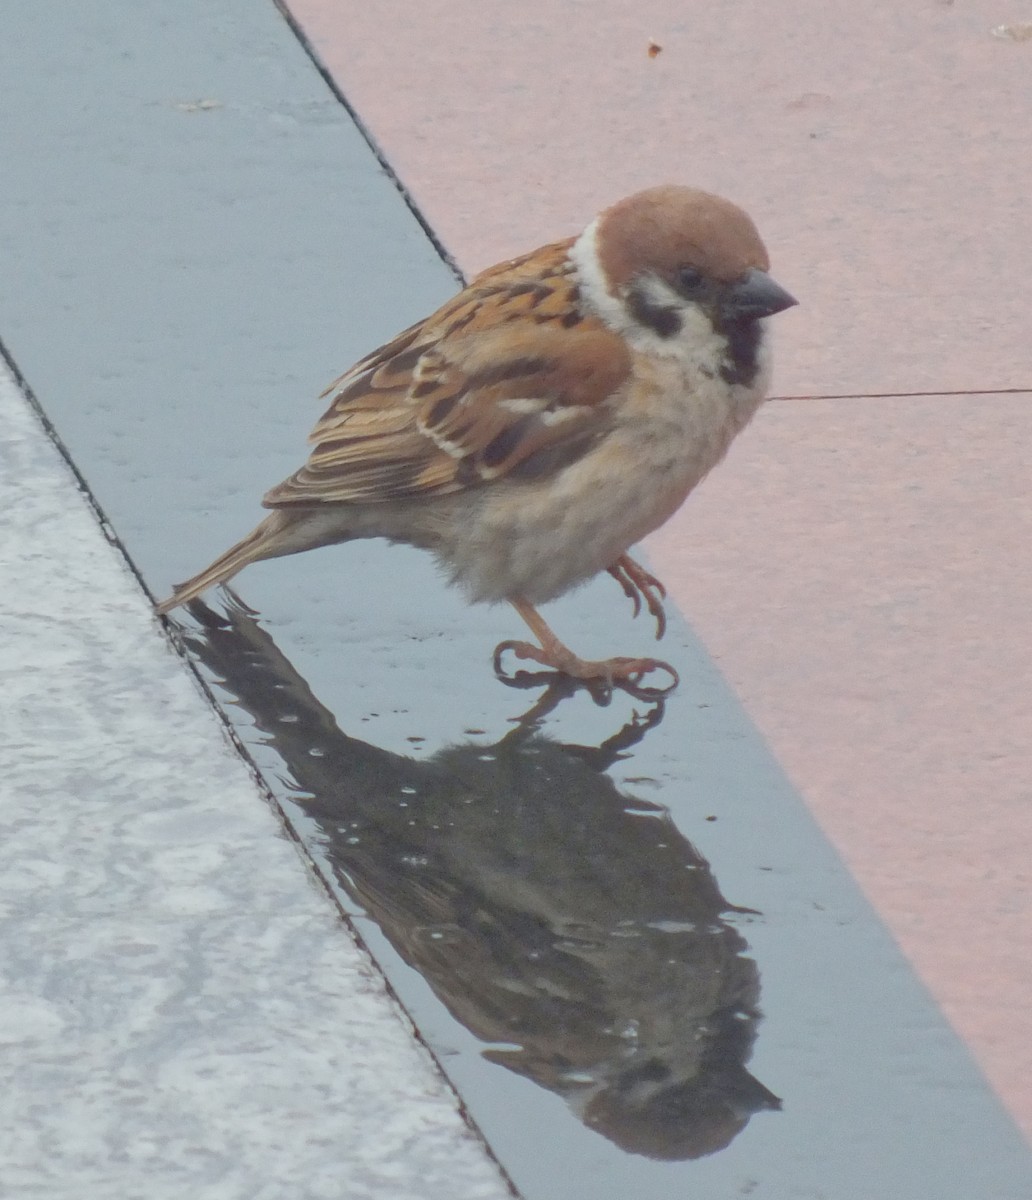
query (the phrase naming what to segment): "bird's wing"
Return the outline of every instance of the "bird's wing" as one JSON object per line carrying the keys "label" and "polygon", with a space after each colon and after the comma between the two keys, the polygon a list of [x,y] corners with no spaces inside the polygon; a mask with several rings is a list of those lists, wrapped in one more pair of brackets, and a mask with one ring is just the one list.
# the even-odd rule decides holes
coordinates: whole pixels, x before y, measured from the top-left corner
{"label": "bird's wing", "polygon": [[263,502],[268,507],[358,502],[367,503],[454,493],[509,474],[541,476],[576,458],[605,427],[605,403],[630,374],[630,356],[622,339],[583,311],[564,242],[486,271],[439,311],[356,364],[327,390],[333,401],[310,435],[314,446],[306,466],[267,494]]}

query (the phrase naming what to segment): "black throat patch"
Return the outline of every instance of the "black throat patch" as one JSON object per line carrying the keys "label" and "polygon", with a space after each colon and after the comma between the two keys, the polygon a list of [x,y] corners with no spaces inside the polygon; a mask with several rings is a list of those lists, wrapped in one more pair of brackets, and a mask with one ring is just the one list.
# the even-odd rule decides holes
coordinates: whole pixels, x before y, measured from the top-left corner
{"label": "black throat patch", "polygon": [[730,385],[752,386],[759,369],[758,354],[762,333],[758,319],[740,321],[729,321],[724,324],[721,331],[727,339],[727,355],[720,368],[721,378]]}

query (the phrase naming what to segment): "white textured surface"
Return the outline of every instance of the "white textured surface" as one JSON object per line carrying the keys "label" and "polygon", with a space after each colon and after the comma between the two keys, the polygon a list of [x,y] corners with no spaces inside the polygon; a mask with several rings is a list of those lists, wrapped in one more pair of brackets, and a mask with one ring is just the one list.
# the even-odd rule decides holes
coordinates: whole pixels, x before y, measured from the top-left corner
{"label": "white textured surface", "polygon": [[108,1200],[277,1200],[281,1197],[474,1200],[508,1196],[500,1176],[466,1126],[427,1054],[414,1042],[376,974],[313,884],[181,662],[165,645],[137,586],[112,548],[5,368],[0,368],[0,745],[0,1197]]}

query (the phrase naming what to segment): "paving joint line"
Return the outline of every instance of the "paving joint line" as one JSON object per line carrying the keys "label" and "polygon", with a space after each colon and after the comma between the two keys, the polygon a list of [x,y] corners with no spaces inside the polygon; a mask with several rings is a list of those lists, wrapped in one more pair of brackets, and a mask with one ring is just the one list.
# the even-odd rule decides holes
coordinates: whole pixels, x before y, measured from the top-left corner
{"label": "paving joint line", "polygon": [[[104,510],[74,460],[7,345],[0,336],[0,359],[10,371],[16,385],[39,422],[45,435],[57,451],[70,471],[78,491],[91,510],[110,545],[115,549],[149,601],[154,604],[154,596]],[[250,753],[223,711],[218,699],[189,656],[173,622],[164,617],[161,622],[166,639],[179,658],[187,665],[206,699],[215,712],[230,742],[245,762],[254,781],[280,819],[288,836],[296,843],[322,883],[335,907],[340,907],[339,903],[308,853],[307,848],[291,825],[286,813],[265,781]]]}
{"label": "paving joint line", "polygon": [[323,62],[311,41],[289,7],[289,0],[272,0],[275,6],[284,19],[290,30],[334,97],[345,110],[388,178],[394,186],[410,211],[442,260],[454,276],[460,287],[464,287],[468,281],[464,273],[430,224],[369,128],[349,101],[336,80]]}
{"label": "paving joint line", "polygon": [[0,361],[6,365],[23,397],[42,427],[44,433],[52,443],[73,476],[77,489],[92,511],[107,541],[118,550],[131,572],[150,599],[154,600],[140,573],[130,558],[111,521],[100,504],[46,412],[6,343],[0,335]]}
{"label": "paving joint line", "polygon": [[[233,749],[243,761],[260,795],[274,812],[283,831],[334,910],[342,924],[371,965],[397,1012],[402,1015],[410,1035],[428,1054],[442,1082],[451,1092],[462,1120],[497,1169],[514,1200],[520,1200],[522,1195],[473,1116],[465,1100],[445,1070],[442,1063],[398,993],[297,829],[226,713],[222,703],[189,654],[177,626],[166,616],[159,623],[169,646],[186,667],[215,716]],[[106,539],[115,550],[152,604],[154,597],[100,504],[92,491],[5,342],[0,336],[0,359],[6,366],[42,429],[69,469],[78,491],[96,518]]]}

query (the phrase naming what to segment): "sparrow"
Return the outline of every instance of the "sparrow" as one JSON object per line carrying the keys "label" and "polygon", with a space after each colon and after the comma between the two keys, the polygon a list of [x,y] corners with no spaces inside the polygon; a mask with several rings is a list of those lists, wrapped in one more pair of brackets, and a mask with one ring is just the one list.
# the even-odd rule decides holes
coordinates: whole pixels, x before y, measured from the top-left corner
{"label": "sparrow", "polygon": [[654,658],[583,659],[564,646],[537,608],[607,570],[640,612],[642,601],[655,619],[657,639],[664,633],[663,585],[628,554],[628,549],[668,519],[724,454],[764,400],[771,377],[766,319],[798,302],[770,276],[768,254],[751,218],[729,200],[686,186],[666,185],[643,190],[605,209],[582,233],[486,269],[441,308],[357,362],[323,393],[331,402],[309,437],[313,447],[305,465],[262,498],[270,513],[253,531],[155,607],[163,615],[255,562],[361,538],[378,537],[428,550],[472,602],[509,602],[538,641],[504,641],[495,651],[496,670],[505,651],[580,680],[635,685],[657,668],[678,679],[673,667]]}

